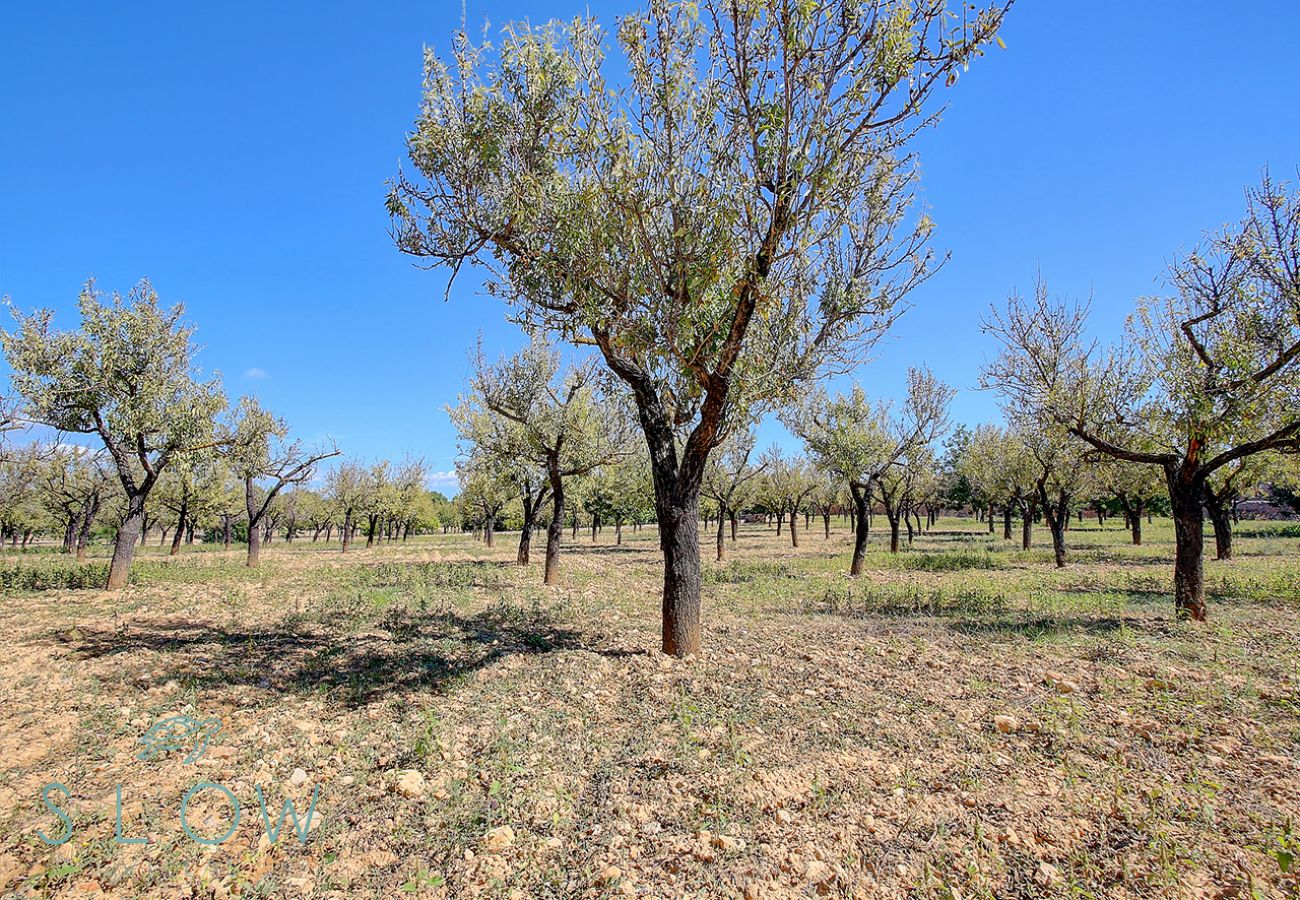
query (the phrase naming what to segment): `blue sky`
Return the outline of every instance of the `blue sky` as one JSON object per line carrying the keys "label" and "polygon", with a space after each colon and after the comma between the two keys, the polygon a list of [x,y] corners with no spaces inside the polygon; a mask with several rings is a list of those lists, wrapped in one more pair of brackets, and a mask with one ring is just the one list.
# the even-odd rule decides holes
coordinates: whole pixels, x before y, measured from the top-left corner
{"label": "blue sky", "polygon": [[[445,274],[420,270],[391,246],[382,199],[418,105],[422,44],[445,46],[460,22],[459,3],[13,3],[0,5],[0,289],[22,308],[52,306],[70,326],[79,283],[93,274],[102,288],[124,290],[147,274],[166,302],[184,301],[205,347],[200,361],[223,372],[231,398],[254,391],[306,438],[333,435],[351,456],[422,455],[436,471],[452,469],[455,438],[441,406],[455,399],[467,371],[467,350],[481,331],[489,355],[522,343],[498,302],[478,294],[475,275],[464,276],[444,303]],[[1243,190],[1267,163],[1277,176],[1294,179],[1300,157],[1300,124],[1294,91],[1300,80],[1300,4],[1225,4],[1202,0],[1020,0],[1003,33],[1008,50],[989,53],[950,91],[943,123],[917,140],[937,246],[953,253],[948,267],[913,295],[914,307],[857,378],[873,395],[894,395],[908,365],[925,363],[959,389],[955,418],[971,423],[996,416],[994,399],[973,390],[981,362],[994,351],[977,327],[982,312],[1041,269],[1056,291],[1093,298],[1096,329],[1113,334],[1136,296],[1160,291],[1164,262],[1203,231],[1239,216]],[[469,22],[568,17],[588,9],[607,21],[627,6],[612,2],[468,0]],[[772,422],[763,428],[763,440],[788,440]]]}

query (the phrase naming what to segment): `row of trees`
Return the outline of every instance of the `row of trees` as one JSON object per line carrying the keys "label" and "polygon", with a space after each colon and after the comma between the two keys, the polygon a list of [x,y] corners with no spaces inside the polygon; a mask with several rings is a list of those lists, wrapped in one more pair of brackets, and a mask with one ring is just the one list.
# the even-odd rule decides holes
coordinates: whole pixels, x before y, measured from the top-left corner
{"label": "row of trees", "polygon": [[[227,546],[237,524],[247,544],[247,565],[258,566],[261,543],[281,525],[290,541],[302,527],[311,527],[314,539],[338,529],[344,551],[360,531],[368,544],[435,525],[452,510],[446,500],[427,491],[425,465],[420,461],[339,464],[330,470],[323,492],[307,489],[321,463],[341,454],[335,446],[311,446],[291,437],[286,423],[249,396],[229,408],[218,376],[207,377],[196,368],[192,327],[183,321],[181,306],[164,309],[147,281],[140,282],[127,297],[115,294],[106,300],[89,282],[79,296],[80,329],[56,331],[50,310],[15,314],[16,328],[0,332],[0,346],[12,370],[13,397],[3,404],[2,430],[40,424],[61,436],[52,442],[0,447],[0,529],[13,543],[47,530],[61,536],[65,550],[83,555],[96,523],[106,524],[115,536],[107,589],[125,586],[135,549],[153,527],[172,534],[173,554],[200,529],[218,529]],[[100,448],[64,443],[63,435],[93,436]]]}

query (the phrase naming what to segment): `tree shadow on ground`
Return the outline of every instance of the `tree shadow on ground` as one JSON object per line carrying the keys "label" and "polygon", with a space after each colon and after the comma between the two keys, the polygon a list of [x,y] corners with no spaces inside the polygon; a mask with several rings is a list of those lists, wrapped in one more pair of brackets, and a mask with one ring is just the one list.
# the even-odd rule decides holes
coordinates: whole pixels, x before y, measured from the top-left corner
{"label": "tree shadow on ground", "polygon": [[475,672],[511,655],[537,655],[560,651],[585,651],[608,657],[626,657],[645,652],[617,647],[604,639],[561,626],[540,612],[498,607],[468,616],[448,611],[424,612],[390,609],[381,624],[356,632],[288,619],[265,628],[231,628],[204,621],[133,624],[119,629],[80,629],[76,639],[67,641],[77,659],[121,659],[123,680],[149,672],[151,679],[175,680],[190,688],[214,689],[246,686],[278,693],[322,694],[351,706],[363,706],[378,696],[391,697],[413,692],[446,692]]}
{"label": "tree shadow on ground", "polygon": [[1023,615],[1015,617],[965,618],[951,621],[948,626],[954,631],[965,636],[1012,637],[1035,640],[1060,636],[1083,635],[1106,638],[1124,630],[1151,635],[1169,636],[1175,634],[1176,626],[1172,621],[1134,616],[1100,616],[1081,614],[1077,615]]}

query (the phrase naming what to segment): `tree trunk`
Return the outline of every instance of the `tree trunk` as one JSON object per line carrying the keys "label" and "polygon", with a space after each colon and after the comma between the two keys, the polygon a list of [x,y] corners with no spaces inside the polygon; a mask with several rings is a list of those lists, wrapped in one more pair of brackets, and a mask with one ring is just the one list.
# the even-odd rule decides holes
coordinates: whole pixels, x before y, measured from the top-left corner
{"label": "tree trunk", "polygon": [[188,516],[188,506],[187,499],[182,499],[182,502],[178,518],[178,522],[170,550],[169,555],[174,556],[178,555],[183,538],[186,523]]}
{"label": "tree trunk", "polygon": [[560,580],[560,543],[563,533],[564,485],[557,466],[553,465],[549,474],[552,497],[552,515],[547,530],[547,541],[545,558],[544,581],[545,585],[557,585]]}
{"label": "tree trunk", "polygon": [[523,507],[524,516],[520,536],[516,559],[517,566],[527,566],[530,561],[530,549],[532,532],[535,526],[536,505],[525,500]]}
{"label": "tree trunk", "polygon": [[1070,516],[1068,494],[1062,490],[1058,492],[1056,505],[1053,504],[1047,493],[1044,481],[1039,481],[1037,486],[1039,506],[1041,506],[1052,537],[1055,564],[1057,568],[1065,568],[1067,559],[1067,551],[1065,536]]}
{"label": "tree trunk", "polygon": [[352,511],[350,508],[345,511],[345,519],[341,529],[341,552],[346,553],[350,545],[353,525],[352,518]]}
{"label": "tree trunk", "polygon": [[730,529],[730,534],[732,543],[735,544],[737,540],[738,526],[738,512],[734,510],[729,511]]}
{"label": "tree trunk", "polygon": [[854,540],[854,549],[849,575],[855,577],[860,576],[863,570],[865,556],[869,535],[869,518],[867,512],[868,499],[869,495],[864,489],[854,486],[852,492],[855,507]]}
{"label": "tree trunk", "polygon": [[887,509],[886,514],[890,529],[890,552],[896,555],[900,550],[900,518],[896,512],[892,512]]}
{"label": "tree trunk", "polygon": [[680,657],[698,653],[701,645],[701,579],[699,545],[699,501],[698,488],[674,491],[672,496],[658,503],[660,542],[665,561],[662,613],[662,650],[667,654]]}
{"label": "tree trunk", "polygon": [[246,567],[253,568],[258,566],[260,556],[261,536],[261,530],[250,522],[248,537]]}
{"label": "tree trunk", "polygon": [[725,530],[727,518],[725,505],[720,505],[717,521],[716,538],[716,560],[722,563],[725,559]]}
{"label": "tree trunk", "polygon": [[798,548],[798,535],[797,524],[798,514],[796,510],[792,509],[789,518],[789,527],[791,542],[793,548]]}
{"label": "tree trunk", "polygon": [[1022,550],[1030,550],[1032,546],[1032,532],[1035,507],[1033,503],[1025,503],[1022,507]]}
{"label": "tree trunk", "polygon": [[1220,497],[1216,497],[1212,489],[1207,487],[1205,494],[1205,505],[1213,528],[1216,550],[1216,560],[1231,560],[1233,555],[1232,540],[1233,526],[1227,503]]}
{"label": "tree trunk", "polygon": [[784,522],[784,512],[782,511],[777,513],[776,522],[776,531],[777,537],[780,537],[782,533]]}
{"label": "tree trunk", "polygon": [[1188,478],[1177,472],[1168,472],[1167,477],[1175,529],[1176,550],[1174,584],[1175,604],[1178,617],[1202,621],[1207,618],[1204,585],[1203,546],[1203,481],[1194,477]]}
{"label": "tree trunk", "polygon": [[828,540],[831,536],[831,513],[829,509],[823,513],[824,531],[824,538]]}
{"label": "tree trunk", "polygon": [[1009,503],[1004,507],[1003,514],[1003,538],[1008,541],[1012,539],[1012,508]]}
{"label": "tree trunk", "polygon": [[995,533],[994,514],[994,504],[991,500],[988,505],[987,513],[986,517],[987,521],[987,530],[990,535]]}
{"label": "tree trunk", "polygon": [[1137,500],[1134,507],[1135,511],[1131,517],[1131,521],[1130,525],[1133,545],[1138,546],[1142,545],[1142,522],[1144,511],[1145,501]]}
{"label": "tree trunk", "polygon": [[127,498],[127,513],[122,525],[117,534],[106,587],[109,591],[122,589],[128,583],[130,567],[145,520],[145,494],[136,494]]}

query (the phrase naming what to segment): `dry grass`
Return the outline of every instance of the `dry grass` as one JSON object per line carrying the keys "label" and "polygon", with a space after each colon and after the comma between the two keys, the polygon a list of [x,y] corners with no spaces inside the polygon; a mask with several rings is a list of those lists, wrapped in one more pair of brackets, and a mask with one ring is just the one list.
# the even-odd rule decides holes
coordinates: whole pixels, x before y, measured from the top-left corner
{"label": "dry grass", "polygon": [[[39,896],[259,896],[600,897],[1276,897],[1298,890],[1285,854],[1300,856],[1300,797],[1300,681],[1295,620],[1300,601],[1298,534],[1243,528],[1237,561],[1209,564],[1211,624],[1176,624],[1166,595],[1172,546],[1158,522],[1144,548],[1127,547],[1122,531],[1075,530],[1073,565],[1057,573],[1044,549],[1024,553],[952,519],[897,558],[875,549],[867,578],[845,579],[849,541],[843,524],[829,542],[814,528],[794,551],[763,526],[745,528],[728,564],[706,563],[706,651],[700,659],[673,663],[656,654],[658,561],[653,531],[565,547],[566,588],[542,588],[539,565],[516,570],[509,536],[489,550],[467,536],[437,537],[343,555],[320,546],[271,544],[257,573],[243,570],[239,553],[191,552],[170,563],[151,548],[135,585],[117,596],[86,590],[14,594],[0,606],[0,892]],[[235,835],[213,849],[192,842],[177,823],[181,794],[201,780],[228,786],[244,807]],[[154,721],[178,713],[220,718],[225,728],[203,760],[186,766],[180,752],[141,762],[137,740]],[[303,812],[315,788],[321,797],[308,842],[265,840],[255,785],[274,811],[286,796]],[[57,780],[71,788],[75,837],[55,850],[38,840],[63,828],[39,802],[43,785]],[[195,831],[219,835],[231,821],[227,802],[208,790],[188,810]],[[125,835],[148,844],[114,843],[116,785],[122,785]],[[58,565],[51,557],[8,555],[0,565]],[[1013,716],[1016,729],[1002,734],[994,717]]]}

